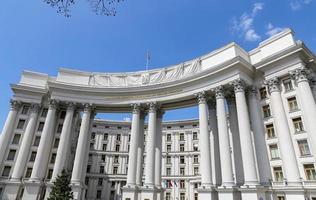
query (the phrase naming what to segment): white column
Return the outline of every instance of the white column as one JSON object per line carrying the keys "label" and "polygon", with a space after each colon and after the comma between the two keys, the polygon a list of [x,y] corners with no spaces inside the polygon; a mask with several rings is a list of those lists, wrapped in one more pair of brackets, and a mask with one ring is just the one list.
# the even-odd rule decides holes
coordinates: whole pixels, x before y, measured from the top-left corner
{"label": "white column", "polygon": [[216,97],[216,106],[218,125],[219,144],[221,167],[222,167],[221,171],[222,175],[222,186],[232,186],[236,185],[234,183],[232,166],[231,151],[230,152],[229,138],[227,122],[227,118],[225,108],[225,100],[223,88],[224,87],[220,86],[215,89]]}
{"label": "white column", "polygon": [[217,186],[221,184],[221,174],[220,157],[218,131],[217,124],[216,107],[216,103],[213,98],[213,100],[209,101],[208,105],[209,111],[209,123],[211,135],[211,157],[212,171],[213,185]]}
{"label": "white column", "polygon": [[162,120],[164,112],[160,108],[157,112],[156,127],[156,134],[155,153],[155,186],[160,187],[161,187],[161,170],[162,162],[161,164],[162,154]]}
{"label": "white column", "polygon": [[139,139],[139,134],[140,126],[139,128],[140,118],[140,105],[138,104],[133,104],[132,126],[131,127],[131,138],[130,143],[128,167],[127,178],[127,186],[135,187],[136,183],[137,167],[137,151]]}
{"label": "white column", "polygon": [[17,158],[14,167],[11,178],[14,180],[20,180],[23,175],[28,158],[29,153],[32,143],[34,135],[37,122],[38,114],[40,109],[40,105],[38,104],[32,104],[31,106],[31,110],[26,129],[25,130],[19,150]]}
{"label": "white column", "polygon": [[254,137],[254,141],[256,149],[256,153],[258,165],[258,167],[260,182],[263,185],[268,185],[270,181],[271,177],[271,172],[268,155],[266,147],[265,136],[265,131],[263,123],[262,115],[260,111],[260,107],[259,102],[257,95],[257,89],[253,87],[249,92],[248,99],[251,124],[252,129]]}
{"label": "white column", "polygon": [[285,173],[285,177],[289,184],[300,184],[300,176],[297,162],[295,153],[289,128],[288,123],[285,112],[282,102],[279,86],[279,79],[275,78],[268,81],[267,82],[270,94],[271,104],[273,116],[274,118],[275,126],[279,141],[280,150],[282,157],[283,168]]}
{"label": "white column", "polygon": [[91,105],[85,103],[84,107],[84,111],[82,117],[81,125],[77,144],[75,157],[72,174],[71,181],[71,183],[80,185],[82,181],[82,174],[84,166],[83,167],[86,155],[86,151],[90,150],[88,145],[87,147],[87,142],[90,138],[89,137],[89,126],[91,111]]}
{"label": "white column", "polygon": [[259,184],[258,180],[255,157],[255,151],[253,147],[253,143],[252,139],[250,126],[250,122],[247,105],[245,95],[244,86],[244,82],[241,80],[237,80],[233,82],[235,95],[237,112],[238,122],[239,134],[241,146],[242,157],[244,176],[244,185],[257,185]]}
{"label": "white column", "polygon": [[139,141],[137,149],[137,162],[136,179],[136,183],[139,187],[140,186],[142,185],[143,169],[143,161],[144,143],[144,120],[145,116],[144,113],[141,113],[140,119],[139,132]]}
{"label": "white column", "polygon": [[62,130],[60,135],[60,139],[57,151],[56,159],[52,176],[51,182],[55,180],[55,179],[61,172],[67,166],[65,166],[67,158],[69,148],[69,144],[72,126],[72,121],[73,121],[75,105],[72,103],[68,103],[67,108],[67,110]]}
{"label": "white column", "polygon": [[297,94],[301,103],[301,105],[303,113],[303,117],[306,123],[305,124],[308,133],[309,139],[310,137],[312,151],[314,156],[316,156],[316,136],[314,132],[316,129],[316,106],[314,98],[313,93],[309,84],[308,77],[308,73],[309,75],[310,71],[304,68],[302,69],[296,69],[295,71],[291,72],[292,77],[294,78],[297,84],[297,90],[298,88]]}
{"label": "white column", "polygon": [[18,110],[20,106],[20,104],[18,101],[14,100],[10,100],[11,107],[6,120],[0,136],[0,167],[4,159],[5,153],[12,137],[13,133],[14,125],[16,121]]}
{"label": "white column", "polygon": [[208,111],[206,100],[206,96],[205,92],[202,92],[197,94],[198,102],[199,106],[199,124],[200,136],[199,140],[200,152],[201,159],[200,160],[201,185],[203,187],[208,187],[212,186],[212,168],[211,163],[210,138],[208,126],[208,116],[207,109]]}
{"label": "white column", "polygon": [[150,186],[151,188],[154,184],[154,176],[155,160],[155,156],[156,130],[156,122],[157,108],[157,104],[153,102],[149,104],[148,131],[146,149],[146,154],[145,173],[145,186]]}
{"label": "white column", "polygon": [[50,99],[48,112],[46,117],[44,127],[42,132],[40,141],[38,149],[31,176],[31,180],[33,180],[42,181],[45,176],[47,168],[49,158],[50,158],[51,147],[52,147],[54,136],[54,132],[56,116],[57,103],[56,100],[51,100]]}

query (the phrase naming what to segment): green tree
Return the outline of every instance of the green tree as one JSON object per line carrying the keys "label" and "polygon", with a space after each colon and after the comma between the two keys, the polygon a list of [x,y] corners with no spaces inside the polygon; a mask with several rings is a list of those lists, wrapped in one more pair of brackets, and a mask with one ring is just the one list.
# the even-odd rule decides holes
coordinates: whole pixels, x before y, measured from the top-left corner
{"label": "green tree", "polygon": [[53,183],[52,190],[49,195],[48,200],[69,200],[73,199],[73,195],[72,190],[70,186],[70,176],[65,172],[67,171],[63,170],[60,175],[59,174]]}

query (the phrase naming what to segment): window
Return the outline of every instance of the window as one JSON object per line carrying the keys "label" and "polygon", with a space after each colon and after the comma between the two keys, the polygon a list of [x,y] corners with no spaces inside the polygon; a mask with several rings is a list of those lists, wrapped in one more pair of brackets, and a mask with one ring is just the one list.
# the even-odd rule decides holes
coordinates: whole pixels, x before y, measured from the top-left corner
{"label": "window", "polygon": [[165,198],[165,200],[171,200],[171,194],[168,192],[167,191]]}
{"label": "window", "polygon": [[115,151],[118,152],[120,151],[120,145],[116,145],[115,147]]}
{"label": "window", "polygon": [[185,157],[184,156],[180,156],[180,164],[185,164]]}
{"label": "window", "polygon": [[194,155],[193,160],[194,158],[193,162],[196,163],[194,164],[199,163],[199,156],[198,155]]}
{"label": "window", "polygon": [[100,166],[100,173],[104,173],[104,166]]}
{"label": "window", "polygon": [[33,146],[39,146],[40,138],[40,136],[36,136],[34,140]]}
{"label": "window", "polygon": [[180,141],[184,141],[185,140],[184,137],[184,133],[180,133],[179,138]]}
{"label": "window", "polygon": [[167,152],[171,152],[171,145],[167,145],[167,149],[166,147],[167,151]]}
{"label": "window", "polygon": [[265,87],[263,88],[261,88],[259,92],[260,92],[260,98],[262,99],[266,99],[267,97],[267,92]]}
{"label": "window", "polygon": [[95,132],[92,132],[91,137],[92,140],[94,140],[96,135]]}
{"label": "window", "polygon": [[34,162],[36,157],[36,154],[38,154],[34,151],[32,151],[30,157],[29,161],[32,162]]}
{"label": "window", "polygon": [[180,144],[180,152],[181,152],[185,151],[185,147],[184,144]]}
{"label": "window", "polygon": [[171,168],[166,168],[166,175],[169,176],[171,175]]}
{"label": "window", "polygon": [[114,163],[119,163],[119,156],[114,156]]}
{"label": "window", "polygon": [[184,167],[180,167],[180,175],[185,175],[185,168]]}
{"label": "window", "polygon": [[17,128],[18,129],[23,129],[24,128],[25,120],[21,119],[18,121]]}
{"label": "window", "polygon": [[183,126],[182,124],[180,127],[181,129],[185,127]]}
{"label": "window", "polygon": [[301,156],[304,156],[311,155],[309,148],[309,146],[307,140],[299,140],[298,142],[297,140]]}
{"label": "window", "polygon": [[21,112],[22,115],[27,115],[29,111],[30,107],[29,105],[24,105]]}
{"label": "window", "polygon": [[113,174],[117,174],[118,172],[118,167],[113,167]]}
{"label": "window", "polygon": [[120,126],[118,126],[117,129],[122,129],[122,127]]}
{"label": "window", "polygon": [[105,155],[101,155],[101,159],[104,163],[106,159],[106,156]]}
{"label": "window", "polygon": [[59,144],[59,140],[60,142],[59,138],[56,138],[54,144],[53,148],[54,146],[54,148],[58,148]]}
{"label": "window", "polygon": [[44,126],[44,122],[40,122],[38,126],[37,132],[38,131],[40,132],[43,131]]}
{"label": "window", "polygon": [[171,134],[167,134],[167,141],[170,142],[171,140]]}
{"label": "window", "polygon": [[89,182],[89,178],[87,176],[85,179],[85,185],[87,185],[88,187]]}
{"label": "window", "polygon": [[63,124],[58,124],[57,131],[57,133],[61,133],[62,132]]}
{"label": "window", "polygon": [[194,167],[194,175],[199,175],[199,168],[198,167]]}
{"label": "window", "polygon": [[285,197],[283,196],[277,196],[277,200],[285,200]]}
{"label": "window", "polygon": [[62,111],[60,115],[60,119],[65,119],[66,113],[65,111]]}
{"label": "window", "polygon": [[4,177],[8,177],[10,173],[11,169],[11,166],[5,166],[3,170],[2,175]]}
{"label": "window", "polygon": [[25,175],[25,178],[30,178],[32,173],[32,168],[27,168]]}
{"label": "window", "polygon": [[13,140],[12,139],[12,144],[19,144],[19,143],[21,136],[20,134],[15,134]]}
{"label": "window", "polygon": [[180,180],[180,189],[184,189],[185,187],[185,180]]}
{"label": "window", "polygon": [[293,90],[293,86],[291,80],[292,79],[287,79],[283,81],[283,84],[286,92]]}
{"label": "window", "polygon": [[270,150],[271,159],[279,159],[280,158],[277,144],[274,144],[269,146]]}
{"label": "window", "polygon": [[[86,169],[87,173],[90,173],[91,169],[91,165],[87,165],[87,171]],[[100,169],[100,171],[101,171],[101,170]]]}
{"label": "window", "polygon": [[194,193],[194,200],[198,200],[198,193]]}
{"label": "window", "polygon": [[171,129],[172,127],[171,126],[167,126],[167,129]]}
{"label": "window", "polygon": [[301,117],[297,117],[299,118],[292,119],[293,125],[296,133],[298,133],[304,131],[304,129]]}
{"label": "window", "polygon": [[297,102],[296,97],[292,97],[288,99],[288,102],[289,110],[292,111],[298,110],[298,106]]}
{"label": "window", "polygon": [[304,169],[307,181],[308,180],[316,180],[316,176],[315,169],[313,164],[305,164],[304,167]]}
{"label": "window", "polygon": [[107,141],[108,139],[108,133],[104,133],[103,136],[103,140]]}
{"label": "window", "polygon": [[193,147],[193,151],[199,151],[198,148],[198,144],[194,144]]}
{"label": "window", "polygon": [[185,193],[180,193],[180,200],[185,200]]}
{"label": "window", "polygon": [[54,169],[49,169],[47,175],[47,179],[51,179],[52,178],[53,170]]}
{"label": "window", "polygon": [[129,143],[131,139],[131,135],[129,133],[128,137],[128,141]]}
{"label": "window", "polygon": [[274,167],[273,169],[275,181],[283,181],[283,176],[282,167]]}
{"label": "window", "polygon": [[267,138],[270,139],[270,138],[274,138],[275,137],[275,133],[273,124],[269,124],[267,125],[266,126]]}
{"label": "window", "polygon": [[98,186],[102,186],[103,184],[103,178],[99,178],[98,181]]}
{"label": "window", "polygon": [[49,109],[45,108],[42,110],[41,117],[45,117],[44,118],[47,116],[48,110]]}
{"label": "window", "polygon": [[92,143],[94,142],[90,143],[90,150],[93,150],[94,148],[94,143]]}
{"label": "window", "polygon": [[102,191],[101,190],[97,190],[97,193],[96,198],[99,199],[101,198]]}
{"label": "window", "polygon": [[115,195],[115,191],[111,191],[110,196],[110,200],[114,200]]}
{"label": "window", "polygon": [[13,161],[15,157],[16,151],[16,150],[11,149],[9,152],[7,159],[8,160]]}
{"label": "window", "polygon": [[267,118],[271,116],[270,108],[269,105],[266,105],[262,107],[263,113],[264,118]]}
{"label": "window", "polygon": [[117,141],[121,141],[121,135],[119,134],[117,134],[116,139]]}
{"label": "window", "polygon": [[197,132],[193,132],[193,140],[197,140],[198,139]]}
{"label": "window", "polygon": [[107,144],[103,144],[102,146],[102,150],[105,151],[107,150]]}
{"label": "window", "polygon": [[166,158],[166,162],[167,164],[171,164],[171,156],[167,156]]}
{"label": "window", "polygon": [[50,163],[55,163],[56,157],[56,153],[53,153],[51,157]]}

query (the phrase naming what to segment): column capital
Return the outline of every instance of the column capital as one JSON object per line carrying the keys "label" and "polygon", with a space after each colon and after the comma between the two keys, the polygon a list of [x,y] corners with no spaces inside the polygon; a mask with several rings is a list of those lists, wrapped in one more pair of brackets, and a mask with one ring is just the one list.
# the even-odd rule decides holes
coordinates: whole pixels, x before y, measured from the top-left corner
{"label": "column capital", "polygon": [[32,105],[31,103],[31,110],[30,108],[31,112],[36,113],[38,113],[41,107],[40,104],[33,103]]}
{"label": "column capital", "polygon": [[238,80],[235,80],[229,84],[233,86],[234,90],[235,93],[240,92],[244,92],[245,90],[245,85],[246,85],[244,80],[240,79],[236,79]]}
{"label": "column capital", "polygon": [[158,103],[156,102],[151,102],[147,103],[148,108],[148,112],[150,113],[157,112],[157,109],[160,107]]}
{"label": "column capital", "polygon": [[276,77],[265,81],[264,84],[268,86],[268,89],[269,93],[275,92],[279,92],[280,90],[280,82],[278,77]]}
{"label": "column capital", "polygon": [[10,109],[13,110],[18,110],[21,105],[21,103],[20,102],[16,100],[10,99]]}
{"label": "column capital", "polygon": [[134,103],[132,104],[131,105],[132,109],[132,113],[135,114],[140,114],[141,110],[141,104],[139,103]]}
{"label": "column capital", "polygon": [[66,103],[67,109],[67,110],[72,111],[74,111],[76,107],[76,104],[73,102],[68,102]]}
{"label": "column capital", "polygon": [[92,104],[86,103],[83,105],[84,109],[83,111],[86,112],[91,112],[92,110]]}
{"label": "column capital", "polygon": [[58,107],[58,101],[54,99],[50,99],[48,103],[49,109],[50,110],[56,110]]}
{"label": "column capital", "polygon": [[224,89],[222,85],[217,87],[214,89],[216,99],[223,98],[225,98]]}
{"label": "column capital", "polygon": [[257,87],[253,86],[251,86],[248,90],[248,95],[253,97],[257,96],[258,91]]}
{"label": "column capital", "polygon": [[197,99],[199,104],[205,104],[207,100],[207,95],[205,91],[201,91],[203,92],[200,92],[196,94],[195,95]]}
{"label": "column capital", "polygon": [[311,73],[311,70],[306,68],[299,68],[301,69],[296,69],[292,71],[289,72],[291,78],[297,82],[298,83],[304,81],[308,81],[310,73]]}

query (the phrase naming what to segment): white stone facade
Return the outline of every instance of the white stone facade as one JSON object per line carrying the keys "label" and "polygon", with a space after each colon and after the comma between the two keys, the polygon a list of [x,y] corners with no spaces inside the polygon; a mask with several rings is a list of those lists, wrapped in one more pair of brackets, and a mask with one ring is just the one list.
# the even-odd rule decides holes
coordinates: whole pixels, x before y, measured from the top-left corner
{"label": "white stone facade", "polygon": [[[295,40],[292,31],[288,29],[262,42],[254,50],[247,52],[234,43],[228,45],[199,58],[173,66],[149,71],[126,73],[97,73],[60,69],[57,77],[51,77],[46,74],[24,71],[20,83],[10,85],[14,94],[11,101],[11,108],[0,137],[0,198],[8,200],[21,199],[46,199],[51,189],[51,184],[59,173],[64,169],[70,174],[72,187],[75,199],[172,200],[299,200],[316,200],[316,177],[315,166],[316,144],[316,108],[315,99],[316,95],[315,78],[316,66],[315,57],[302,42]],[[163,122],[163,116],[165,111],[194,105],[198,107],[199,115],[198,119]],[[131,122],[119,122],[100,119],[95,119],[95,114],[106,112],[132,112]]]}

